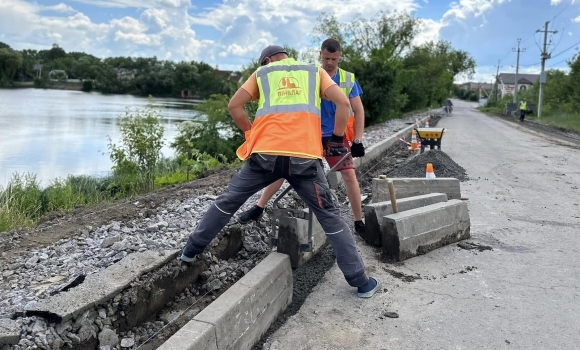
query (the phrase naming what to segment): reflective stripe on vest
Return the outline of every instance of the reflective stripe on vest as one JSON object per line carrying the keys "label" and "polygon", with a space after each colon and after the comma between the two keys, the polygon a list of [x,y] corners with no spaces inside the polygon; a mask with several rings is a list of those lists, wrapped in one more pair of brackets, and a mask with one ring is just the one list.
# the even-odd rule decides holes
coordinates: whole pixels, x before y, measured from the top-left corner
{"label": "reflective stripe on vest", "polygon": [[340,81],[339,86],[343,92],[348,98],[355,84],[355,81],[354,74],[352,73],[339,68],[339,77]]}
{"label": "reflective stripe on vest", "polygon": [[[320,108],[317,102],[316,93],[318,68],[311,65],[302,65],[298,64],[287,66],[266,66],[257,70],[257,78],[262,89],[260,101],[260,106],[256,114],[256,118],[269,114],[299,112],[308,112],[320,116]],[[299,103],[288,105],[276,105],[272,106],[271,97],[272,89],[267,75],[273,72],[299,72],[304,71],[308,72],[308,85],[307,90],[309,95],[306,103]]]}

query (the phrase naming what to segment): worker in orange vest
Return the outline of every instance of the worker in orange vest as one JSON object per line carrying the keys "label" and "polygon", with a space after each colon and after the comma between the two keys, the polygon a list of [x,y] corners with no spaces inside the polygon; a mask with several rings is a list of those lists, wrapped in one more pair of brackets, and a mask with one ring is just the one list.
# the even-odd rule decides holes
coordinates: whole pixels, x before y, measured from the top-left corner
{"label": "worker in orange vest", "polygon": [[[338,86],[323,69],[289,58],[287,53],[281,46],[269,46],[263,50],[259,61],[262,65],[249,78],[230,100],[228,108],[236,124],[244,132],[246,140],[237,150],[238,157],[246,162],[232,178],[225,192],[218,197],[202,218],[183,249],[181,259],[186,262],[194,262],[247,199],[260,190],[281,178],[286,179],[317,218],[333,248],[337,259],[337,263],[349,285],[357,288],[358,297],[370,299],[380,287],[378,279],[367,276],[362,259],[357,250],[351,231],[343,218],[326,180],[321,163],[323,148],[321,142],[320,114],[321,97],[332,101],[336,106],[336,120],[334,130],[326,146],[325,156],[340,156],[347,153],[344,143],[344,132],[350,112],[350,102]],[[253,124],[249,120],[244,106],[251,100],[258,100],[258,108]]]}
{"label": "worker in orange vest", "polygon": [[[329,38],[322,43],[320,53],[323,68],[339,86],[345,95],[349,98],[352,112],[347,124],[344,142],[345,146],[351,153],[335,170],[340,172],[345,184],[348,199],[353,212],[355,232],[364,240],[366,231],[363,219],[360,187],[356,175],[353,157],[364,157],[365,149],[362,142],[365,115],[363,105],[360,97],[362,90],[353,73],[344,70],[338,67],[341,56],[341,44],[335,39]],[[281,179],[266,188],[256,205],[238,216],[238,221],[243,224],[260,219],[268,202],[282,186],[285,179]],[[335,126],[335,115],[336,107],[332,101],[322,100],[321,105],[322,142],[324,147],[330,138]],[[331,168],[339,162],[342,157],[324,157]]]}

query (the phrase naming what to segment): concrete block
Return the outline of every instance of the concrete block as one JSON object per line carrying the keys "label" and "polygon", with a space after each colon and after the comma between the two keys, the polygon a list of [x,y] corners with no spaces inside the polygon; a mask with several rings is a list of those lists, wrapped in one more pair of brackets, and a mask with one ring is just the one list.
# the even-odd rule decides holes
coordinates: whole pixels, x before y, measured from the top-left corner
{"label": "concrete block", "polygon": [[0,345],[14,345],[19,343],[20,339],[21,328],[16,321],[9,319],[0,319]]}
{"label": "concrete block", "polygon": [[[273,252],[212,303],[194,317],[194,320],[213,325],[217,341],[217,349],[222,350],[230,349],[243,350],[251,349],[271,325],[292,301],[293,285],[292,273],[289,256]],[[188,349],[183,347],[174,347],[173,350]]]}
{"label": "concrete block", "polygon": [[300,244],[308,243],[308,209],[301,211],[293,211],[294,217],[284,216],[278,218],[278,239],[277,252],[289,255],[292,268],[296,268],[303,265],[311,258],[322,248],[326,245],[327,238],[325,233],[315,216],[313,216],[312,252],[300,252]]}
{"label": "concrete block", "polygon": [[[365,241],[370,244],[377,246],[382,246],[382,241],[381,228],[383,225],[383,217],[386,215],[392,214],[392,206],[390,200],[381,202],[365,205],[364,209],[366,232]],[[413,209],[441,202],[445,202],[448,200],[446,194],[442,193],[433,193],[429,194],[404,198],[397,201],[397,207],[399,212]]]}
{"label": "concrete block", "polygon": [[445,193],[449,199],[460,199],[461,197],[459,180],[454,178],[437,178],[433,179],[421,178],[391,178],[383,179],[373,178],[372,183],[373,203],[390,201],[390,196],[388,186],[388,180],[392,180],[394,185],[396,198],[399,199],[433,193]]}
{"label": "concrete block", "polygon": [[215,327],[211,324],[203,322],[193,319],[172,336],[159,347],[156,349],[161,350],[218,350],[216,338]]}
{"label": "concrete block", "polygon": [[383,243],[383,253],[386,259],[400,261],[423,254],[435,249],[470,237],[470,221],[467,203],[460,200],[451,200],[442,203],[438,203],[385,216],[382,233]]}
{"label": "concrete block", "polygon": [[25,310],[27,315],[40,315],[52,322],[64,322],[75,317],[90,307],[103,303],[115,296],[141,275],[146,273],[165,264],[176,257],[180,250],[172,251],[167,250],[161,254],[157,251],[148,251],[130,254],[117,263],[112,265],[101,271],[87,276],[83,283],[69,290],[39,301]]}

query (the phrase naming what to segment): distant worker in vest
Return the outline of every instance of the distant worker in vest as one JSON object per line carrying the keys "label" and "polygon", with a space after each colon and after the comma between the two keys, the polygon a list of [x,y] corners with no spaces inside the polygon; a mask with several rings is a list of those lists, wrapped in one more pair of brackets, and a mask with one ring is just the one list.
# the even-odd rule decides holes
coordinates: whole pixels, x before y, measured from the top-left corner
{"label": "distant worker in vest", "polygon": [[[364,263],[356,248],[353,236],[332,195],[321,164],[323,149],[321,142],[321,97],[332,101],[336,106],[336,118],[335,127],[326,146],[326,155],[338,157],[348,152],[344,144],[344,133],[350,113],[350,102],[340,88],[325,71],[313,65],[296,61],[280,46],[268,46],[263,50],[259,60],[262,66],[256,70],[230,100],[228,109],[237,126],[244,132],[246,141],[237,149],[238,158],[247,161],[232,178],[225,192],[216,199],[202,218],[182,251],[181,260],[192,263],[205,249],[247,199],[260,190],[280,179],[286,179],[317,218],[334,250],[338,265],[349,285],[357,288],[358,296],[362,298],[371,298],[380,287],[378,280],[366,275]],[[244,106],[252,100],[258,100],[258,108],[253,124],[249,119]]]}
{"label": "distant worker in vest", "polygon": [[[363,105],[360,97],[362,90],[353,73],[344,70],[338,67],[341,56],[341,46],[337,40],[331,38],[324,41],[321,46],[320,56],[323,68],[349,99],[352,112],[345,131],[344,145],[351,153],[335,170],[340,171],[344,181],[348,197],[353,213],[355,231],[361,238],[365,239],[365,225],[362,219],[362,207],[360,189],[356,176],[353,157],[362,157],[366,153],[362,141],[365,115]],[[268,202],[282,186],[284,179],[280,180],[267,187],[255,206],[239,215],[238,221],[243,224],[260,218]],[[335,129],[335,121],[336,105],[331,101],[323,99],[321,103],[321,112],[322,144],[324,150]],[[326,161],[331,168],[341,160],[342,156],[325,156]]]}
{"label": "distant worker in vest", "polygon": [[523,122],[525,117],[525,115],[527,111],[527,103],[525,99],[520,102],[519,110],[520,108],[520,121]]}

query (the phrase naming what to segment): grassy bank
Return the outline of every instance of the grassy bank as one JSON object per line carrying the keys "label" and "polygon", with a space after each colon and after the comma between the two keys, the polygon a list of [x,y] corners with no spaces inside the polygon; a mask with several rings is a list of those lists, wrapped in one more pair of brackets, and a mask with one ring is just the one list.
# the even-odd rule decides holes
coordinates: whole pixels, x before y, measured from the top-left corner
{"label": "grassy bank", "polygon": [[560,112],[549,112],[543,114],[540,119],[536,116],[527,116],[526,119],[532,120],[536,122],[557,127],[567,130],[574,131],[580,133],[580,113],[576,114],[572,114]]}
{"label": "grassy bank", "polygon": [[[539,119],[536,115],[527,115],[525,120],[530,120],[535,122],[560,128],[566,130],[572,131],[580,133],[580,113],[569,113],[557,111],[545,111]],[[504,108],[497,106],[488,106],[486,107],[479,107],[478,109],[483,112],[503,115]]]}
{"label": "grassy bank", "polygon": [[[113,175],[105,177],[81,176],[71,176],[52,180],[49,185],[43,188],[34,174],[26,173],[14,173],[8,184],[4,187],[0,187],[0,232],[5,232],[21,227],[34,227],[42,217],[51,212],[58,211],[62,212],[72,210],[79,207],[88,207],[142,194],[150,191],[140,186],[144,181],[137,175]],[[162,159],[157,165],[155,171],[155,185],[153,190],[191,180],[203,172],[225,166],[239,166],[238,161],[227,165],[212,157],[208,156],[202,160],[188,166],[181,166],[177,159]]]}

